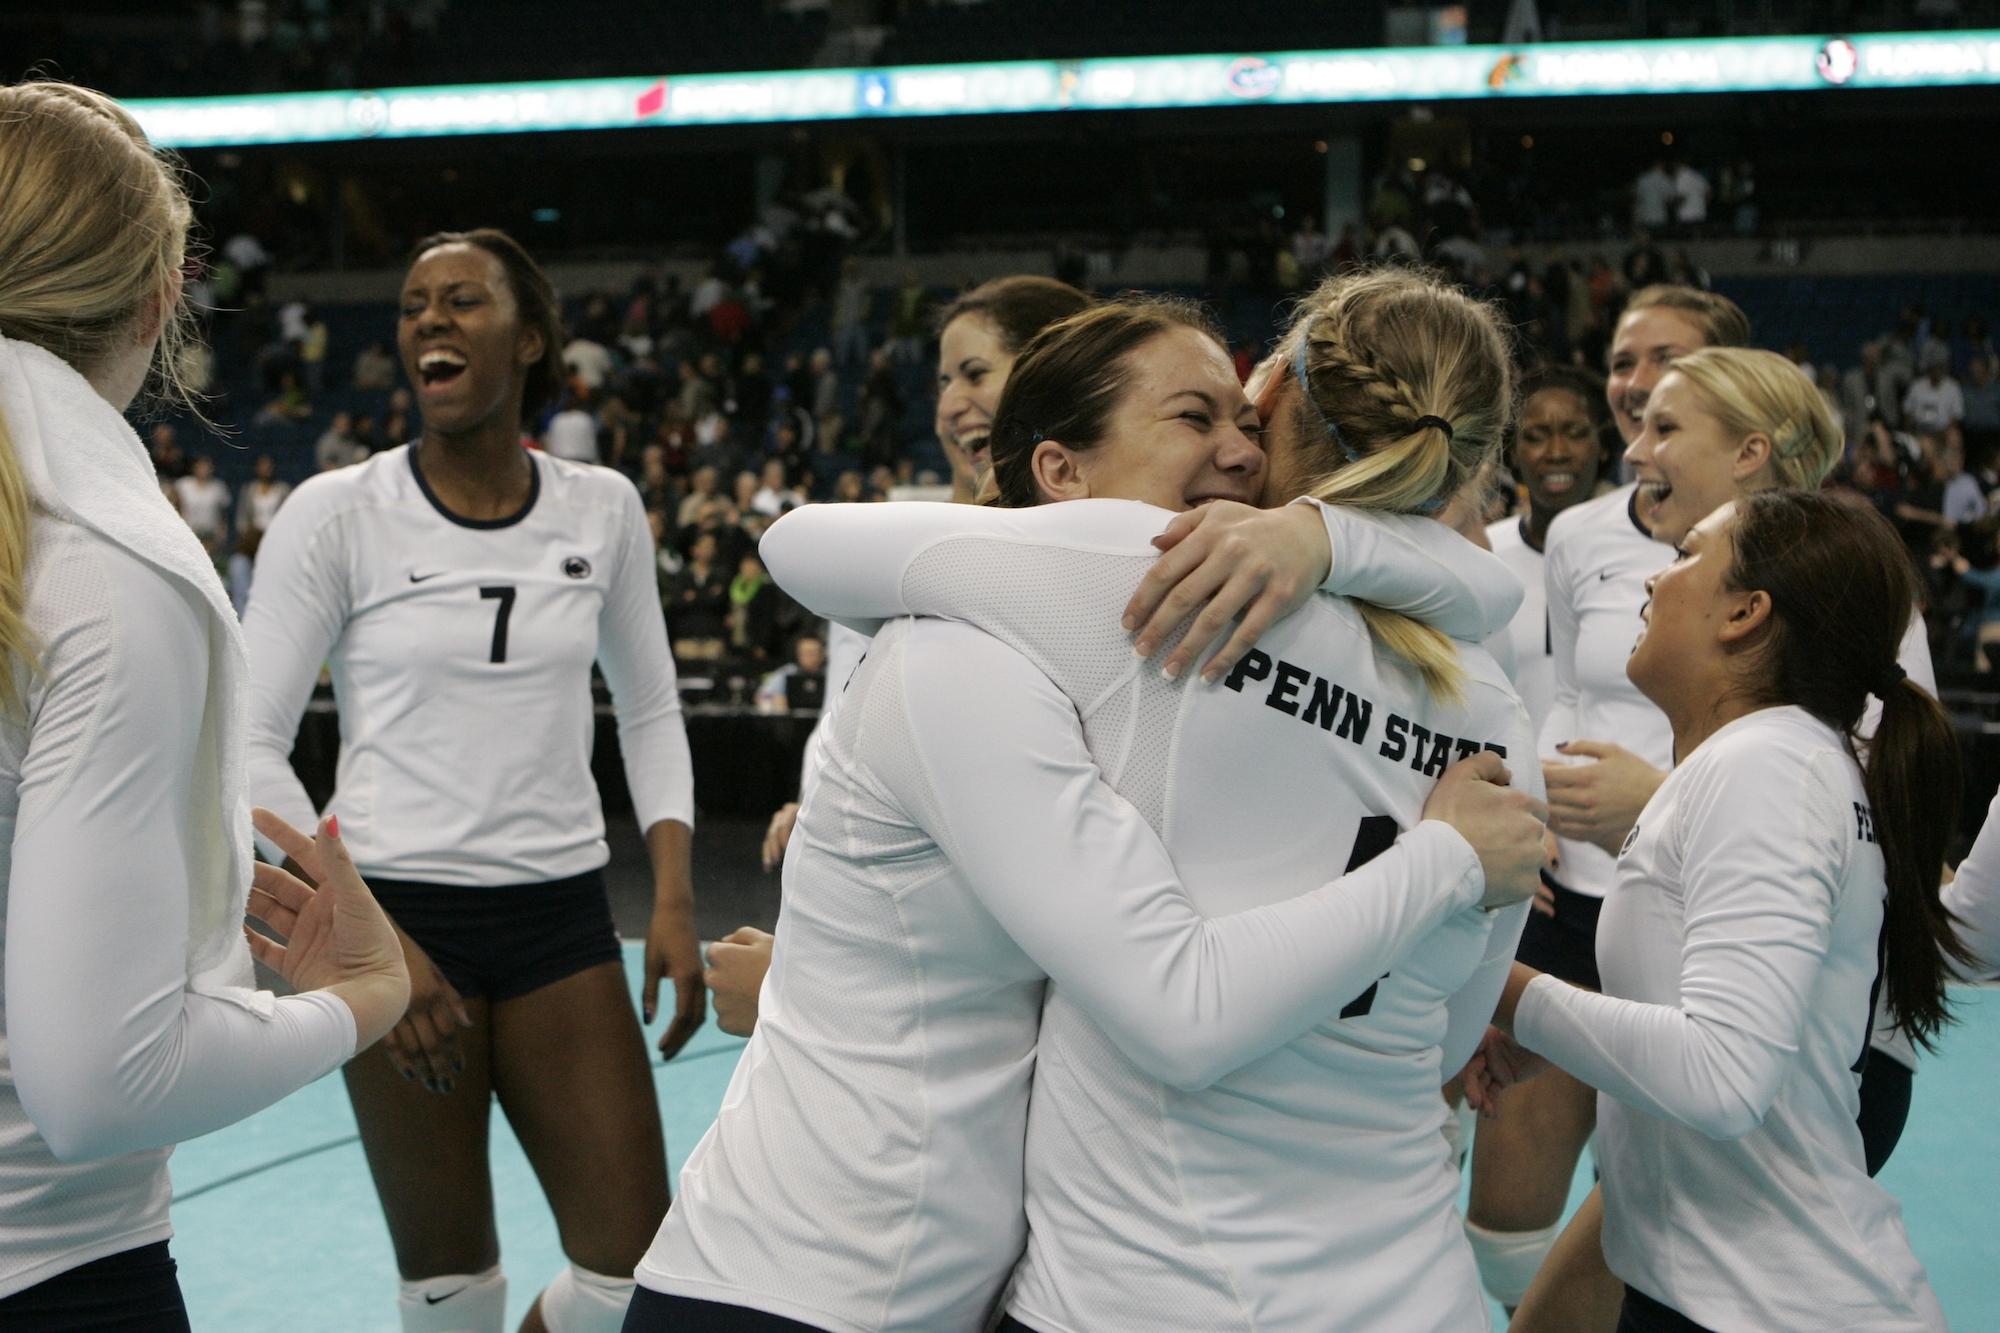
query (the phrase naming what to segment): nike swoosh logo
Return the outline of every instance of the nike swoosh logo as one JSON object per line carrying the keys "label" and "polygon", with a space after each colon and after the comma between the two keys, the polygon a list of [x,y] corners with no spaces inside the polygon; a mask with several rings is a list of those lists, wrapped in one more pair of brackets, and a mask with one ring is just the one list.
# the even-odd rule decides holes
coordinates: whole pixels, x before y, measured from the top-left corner
{"label": "nike swoosh logo", "polygon": [[469,1288],[469,1286],[457,1289],[442,1296],[433,1296],[426,1294],[425,1299],[426,1303],[433,1306],[456,1296]]}
{"label": "nike swoosh logo", "polygon": [[[1617,575],[1617,571],[1604,571],[1599,574],[1599,581],[1608,581]],[[416,581],[413,575],[413,581]]]}
{"label": "nike swoosh logo", "polygon": [[440,576],[443,571],[433,573],[420,576],[413,572],[408,576],[411,583],[420,583],[434,578]]}

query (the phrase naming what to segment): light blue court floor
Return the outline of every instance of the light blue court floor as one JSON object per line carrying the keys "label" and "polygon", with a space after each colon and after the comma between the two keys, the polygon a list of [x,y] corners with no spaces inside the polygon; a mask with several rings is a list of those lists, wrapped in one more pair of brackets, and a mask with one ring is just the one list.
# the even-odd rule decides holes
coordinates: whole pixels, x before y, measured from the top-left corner
{"label": "light blue court floor", "polygon": [[[396,1333],[392,1255],[340,1079],[332,1076],[242,1124],[183,1146],[173,1157],[175,1249],[195,1330],[211,1333]],[[1882,1180],[1902,1202],[1913,1243],[1956,1330],[2000,1329],[2000,1249],[1995,1249],[1993,1212],[2000,1182],[2000,990],[1961,992],[1963,1022],[1918,1076],[1909,1128]],[[556,1233],[525,1158],[497,1113],[492,1137],[495,1187],[512,1319],[517,1322],[541,1286],[562,1264]],[[673,1061],[654,1070],[674,1172],[715,1115],[742,1044],[709,1026]],[[1580,1173],[1572,1207],[1588,1188],[1588,1167]],[[628,945],[627,972],[637,977],[637,949]]]}

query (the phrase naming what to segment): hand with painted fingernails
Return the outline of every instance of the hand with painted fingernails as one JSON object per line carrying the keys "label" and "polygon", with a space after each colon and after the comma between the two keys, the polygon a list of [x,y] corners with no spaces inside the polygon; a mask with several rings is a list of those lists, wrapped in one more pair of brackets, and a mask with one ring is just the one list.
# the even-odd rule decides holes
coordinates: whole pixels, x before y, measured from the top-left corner
{"label": "hand with painted fingernails", "polygon": [[347,1004],[355,1018],[358,1052],[382,1039],[401,1020],[410,998],[410,975],[395,929],[359,875],[339,837],[337,821],[330,815],[311,838],[268,810],[253,810],[254,825],[312,880],[311,884],[278,866],[260,863],[255,868],[247,915],[266,928],[266,932],[244,927],[252,954],[299,992],[325,990]]}
{"label": "hand with painted fingernails", "polygon": [[[1125,610],[1121,624],[1134,634],[1135,653],[1149,659],[1182,623],[1193,617],[1188,631],[1162,664],[1163,673],[1176,680],[1200,662],[1203,680],[1214,683],[1275,623],[1296,611],[1319,589],[1330,569],[1331,547],[1322,516],[1313,506],[1291,506],[1269,511],[1218,499],[1176,517],[1152,543],[1163,553],[1144,577]],[[1203,653],[1227,635],[1226,643],[1201,663]]]}
{"label": "hand with painted fingernails", "polygon": [[1547,806],[1511,784],[1511,774],[1500,757],[1489,750],[1459,761],[1446,770],[1426,800],[1421,816],[1426,820],[1439,820],[1451,826],[1470,844],[1481,862],[1485,886],[1481,907],[1491,910],[1529,899],[1540,889],[1544,856],[1543,835]]}

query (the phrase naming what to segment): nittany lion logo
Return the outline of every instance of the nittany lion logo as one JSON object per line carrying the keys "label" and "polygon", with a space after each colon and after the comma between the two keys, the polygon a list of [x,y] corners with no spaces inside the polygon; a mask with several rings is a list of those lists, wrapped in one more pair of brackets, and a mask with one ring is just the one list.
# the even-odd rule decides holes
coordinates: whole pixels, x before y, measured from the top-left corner
{"label": "nittany lion logo", "polygon": [[590,575],[592,567],[588,560],[580,556],[570,556],[563,563],[563,572],[572,579],[581,580],[586,578]]}

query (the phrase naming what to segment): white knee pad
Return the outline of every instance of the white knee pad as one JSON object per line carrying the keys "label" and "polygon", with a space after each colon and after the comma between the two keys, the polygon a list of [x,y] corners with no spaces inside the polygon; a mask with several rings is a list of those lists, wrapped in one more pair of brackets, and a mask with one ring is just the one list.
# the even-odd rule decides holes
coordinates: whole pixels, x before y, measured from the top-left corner
{"label": "white knee pad", "polygon": [[620,1333],[635,1289],[635,1281],[632,1277],[618,1278],[601,1275],[571,1264],[556,1276],[543,1291],[540,1300],[541,1318],[549,1333]]}
{"label": "white knee pad", "polygon": [[499,1265],[477,1274],[441,1276],[400,1284],[398,1307],[404,1333],[506,1333],[506,1280]]}
{"label": "white knee pad", "polygon": [[1539,1230],[1502,1232],[1486,1230],[1467,1220],[1465,1227],[1485,1289],[1509,1310],[1518,1306],[1560,1233],[1561,1222]]}

